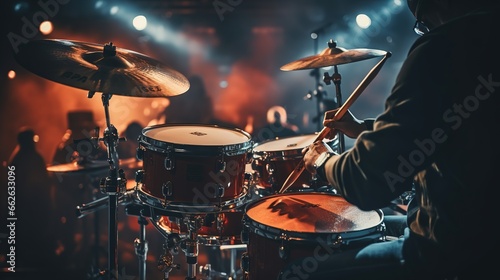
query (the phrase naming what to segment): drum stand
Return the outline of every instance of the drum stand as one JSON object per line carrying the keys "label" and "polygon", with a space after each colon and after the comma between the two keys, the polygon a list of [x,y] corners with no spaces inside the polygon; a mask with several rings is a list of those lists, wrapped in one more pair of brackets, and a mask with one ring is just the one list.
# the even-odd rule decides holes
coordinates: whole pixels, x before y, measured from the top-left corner
{"label": "drum stand", "polygon": [[87,185],[91,187],[92,201],[76,207],[76,214],[77,218],[82,218],[89,214],[94,213],[93,221],[94,227],[94,243],[91,251],[93,255],[88,273],[88,277],[91,279],[96,279],[100,277],[99,261],[100,257],[101,248],[100,243],[100,216],[97,210],[101,208],[101,204],[105,203],[104,206],[107,204],[107,197],[100,198],[99,199],[97,195],[99,191],[99,180],[94,179],[98,177],[89,176],[91,182]]}
{"label": "drum stand", "polygon": [[[119,160],[116,148],[120,141],[125,141],[124,137],[119,139],[117,130],[110,122],[109,105],[109,101],[112,95],[107,93],[102,93],[102,101],[105,112],[106,124],[106,128],[103,134],[103,138],[99,138],[99,132],[97,128],[97,137],[92,137],[93,145],[98,146],[98,141],[103,141],[107,148],[107,158],[109,165],[109,176],[101,179],[100,184],[101,192],[108,195],[108,269],[100,275],[106,275],[106,278],[110,280],[118,278],[119,269],[118,271],[117,245],[118,241],[117,218],[117,213],[118,197],[126,188],[126,181],[124,171],[119,169]],[[94,91],[90,91],[87,98],[92,98],[95,93]]]}
{"label": "drum stand", "polygon": [[188,266],[187,269],[187,275],[186,280],[196,280],[197,262],[199,241],[198,238],[198,231],[201,227],[202,221],[201,217],[197,216],[188,216],[184,218],[184,222],[188,228],[188,238],[184,242],[184,250],[186,257]]}
{"label": "drum stand", "polygon": [[157,266],[159,270],[163,272],[164,274],[163,280],[169,280],[169,275],[173,268],[180,269],[180,265],[174,263],[172,251],[174,254],[178,254],[178,246],[180,241],[180,237],[176,234],[171,234],[167,236],[163,247],[165,252],[165,253],[160,256]]}
{"label": "drum stand", "polygon": [[246,244],[240,244],[236,245],[226,245],[220,246],[220,251],[226,250],[230,250],[230,275],[232,279],[238,279],[238,272],[241,272],[241,269],[237,269],[236,261],[237,259],[237,251],[240,250],[246,250],[247,248]]}
{"label": "drum stand", "polygon": [[146,227],[148,224],[146,217],[151,217],[149,210],[147,213],[143,207],[138,208],[136,205],[130,204],[125,209],[127,215],[131,215],[138,216],[138,222],[140,226],[139,231],[139,237],[134,240],[134,246],[135,252],[138,257],[139,265],[139,280],[146,280],[146,264],[148,248],[148,243],[146,239]]}

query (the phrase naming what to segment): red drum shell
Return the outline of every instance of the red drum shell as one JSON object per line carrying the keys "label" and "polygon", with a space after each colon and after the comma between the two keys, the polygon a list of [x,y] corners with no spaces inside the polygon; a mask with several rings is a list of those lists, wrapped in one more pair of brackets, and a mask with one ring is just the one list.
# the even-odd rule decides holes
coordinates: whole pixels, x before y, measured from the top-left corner
{"label": "red drum shell", "polygon": [[[333,253],[340,253],[343,249],[384,240],[383,211],[363,211],[348,202],[339,195],[324,193],[286,193],[266,197],[248,204],[245,209],[244,219],[244,229],[248,234],[247,248],[248,268],[249,279],[277,279],[278,275],[289,263],[301,258],[312,256],[316,253],[322,256]],[[280,256],[280,252],[285,257]]]}
{"label": "red drum shell", "polygon": [[[252,151],[253,157],[252,167],[256,171],[258,176],[257,181],[258,185],[265,188],[271,188],[274,193],[278,193],[286,179],[303,159],[302,150],[309,145],[312,144],[317,136],[317,134],[307,134],[298,136],[286,137],[273,140],[269,140],[255,145]],[[312,175],[305,170],[288,190],[293,191],[311,188],[316,187],[328,186],[328,182],[324,181],[315,181]],[[331,147],[335,152],[338,141],[336,139],[330,140],[323,140],[323,142]]]}
{"label": "red drum shell", "polygon": [[251,136],[247,133],[238,129],[223,128],[215,125],[204,125],[177,124],[146,127],[139,138],[139,147],[138,152],[142,153],[143,165],[144,172],[140,191],[167,204],[182,205],[188,206],[193,205],[212,205],[222,201],[229,201],[242,195],[244,180],[245,166],[248,161],[248,154],[251,149]]}

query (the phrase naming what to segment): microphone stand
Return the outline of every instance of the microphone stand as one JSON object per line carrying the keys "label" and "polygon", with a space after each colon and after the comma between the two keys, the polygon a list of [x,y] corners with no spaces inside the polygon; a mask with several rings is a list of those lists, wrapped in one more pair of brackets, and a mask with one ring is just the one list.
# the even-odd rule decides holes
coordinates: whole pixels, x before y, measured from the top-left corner
{"label": "microphone stand", "polygon": [[[321,84],[320,73],[319,67],[310,71],[310,76],[313,76],[315,79],[315,89],[313,92],[309,92],[306,96],[306,99],[311,99],[316,96],[316,113],[317,113],[315,118],[317,125],[317,131],[321,130],[322,126],[322,114],[321,105],[323,101],[324,96],[326,96],[326,92],[323,89],[323,85]],[[311,32],[311,37],[313,40],[313,49],[314,55],[317,55],[319,51],[318,44],[319,35],[325,31],[325,29],[332,25],[332,22],[329,22]]]}

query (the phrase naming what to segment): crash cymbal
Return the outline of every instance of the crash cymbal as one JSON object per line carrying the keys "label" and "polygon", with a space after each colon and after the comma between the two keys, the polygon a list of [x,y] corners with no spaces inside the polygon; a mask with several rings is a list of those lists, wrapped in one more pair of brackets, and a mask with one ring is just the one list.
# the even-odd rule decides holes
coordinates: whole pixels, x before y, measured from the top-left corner
{"label": "crash cymbal", "polygon": [[148,56],[130,50],[118,48],[111,43],[105,45],[56,39],[48,39],[44,40],[36,40],[20,45],[18,52],[13,55],[18,63],[25,68],[35,74],[52,81],[91,92],[97,92],[136,97],[165,97],[178,95],[188,91],[190,84],[186,77],[177,71]]}
{"label": "crash cymbal", "polygon": [[93,161],[86,161],[80,162],[76,161],[64,164],[53,165],[47,167],[47,171],[57,173],[81,173],[104,169],[109,168],[109,163],[105,160]]}
{"label": "crash cymbal", "polygon": [[360,48],[348,50],[343,48],[337,47],[336,43],[329,41],[329,47],[323,50],[320,54],[306,57],[286,64],[280,68],[283,71],[288,71],[310,69],[325,67],[344,64],[360,61],[376,57],[383,56],[387,53],[386,51]]}

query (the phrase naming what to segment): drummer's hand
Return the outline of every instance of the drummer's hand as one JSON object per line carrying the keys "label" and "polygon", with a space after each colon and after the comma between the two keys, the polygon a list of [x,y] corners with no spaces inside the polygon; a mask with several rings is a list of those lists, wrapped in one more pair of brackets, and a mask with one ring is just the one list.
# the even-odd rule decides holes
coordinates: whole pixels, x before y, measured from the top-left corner
{"label": "drummer's hand", "polygon": [[324,152],[332,152],[331,148],[329,149],[323,141],[317,141],[302,150],[304,165],[305,163],[305,169],[314,175],[316,172],[316,170],[314,166],[315,163],[317,158]]}
{"label": "drummer's hand", "polygon": [[353,139],[358,137],[362,132],[366,130],[366,126],[362,120],[359,120],[353,116],[349,109],[340,120],[334,121],[333,118],[338,109],[334,109],[326,112],[324,118],[323,125],[331,129],[325,138],[330,139],[334,139],[339,131],[343,133],[347,136]]}

